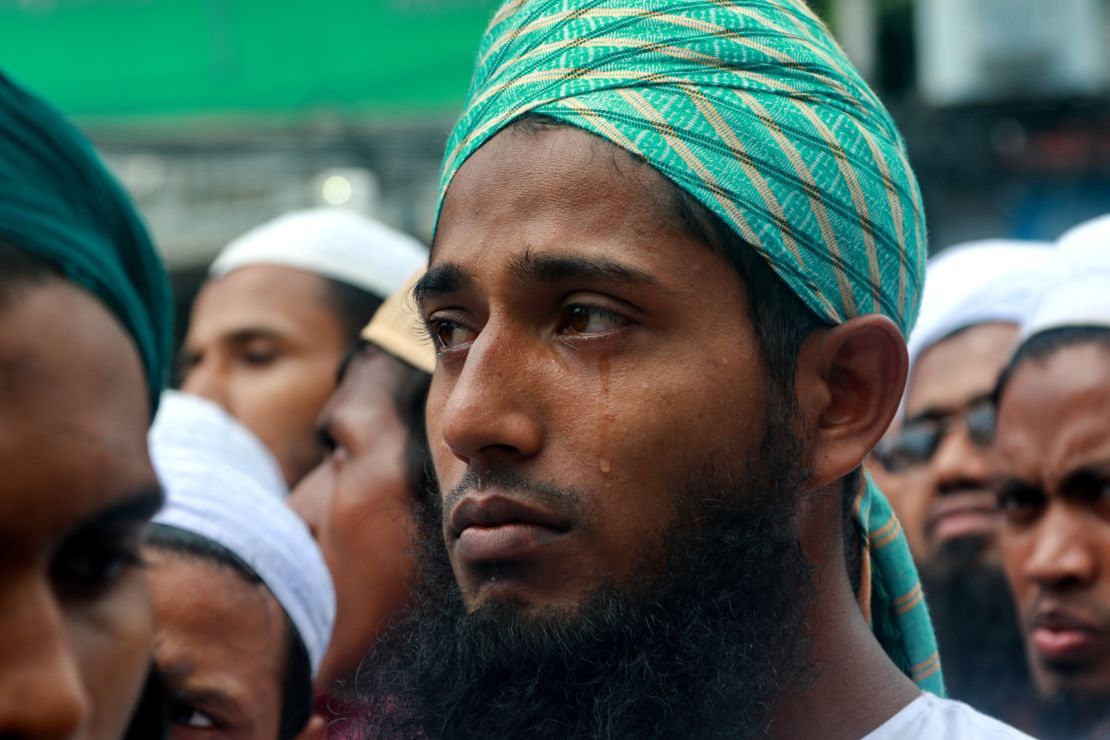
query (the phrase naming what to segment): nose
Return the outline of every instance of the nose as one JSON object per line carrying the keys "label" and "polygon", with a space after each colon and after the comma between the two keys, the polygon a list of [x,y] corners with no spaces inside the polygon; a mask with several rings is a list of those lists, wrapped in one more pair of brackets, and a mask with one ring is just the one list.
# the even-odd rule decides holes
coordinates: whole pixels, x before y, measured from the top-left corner
{"label": "nose", "polygon": [[1034,545],[1025,565],[1026,576],[1044,588],[1056,589],[1087,586],[1097,581],[1099,568],[1098,558],[1082,520],[1082,514],[1059,502],[1052,502],[1034,534]]}
{"label": "nose", "polygon": [[535,364],[527,338],[517,338],[490,322],[475,339],[467,354],[462,368],[448,385],[440,417],[440,435],[457,459],[469,464],[490,465],[499,459],[520,461],[534,456],[542,449],[543,437],[540,411],[543,401],[542,389],[530,367]]}
{"label": "nose", "polygon": [[90,700],[83,684],[77,658],[69,640],[63,615],[48,583],[24,584],[9,583],[4,586],[6,604],[0,612],[0,737],[29,738],[36,740],[55,740],[75,736],[90,716]]}
{"label": "nose", "polygon": [[181,385],[181,391],[205,398],[230,411],[230,405],[227,378],[219,359],[207,353],[185,372]]}
{"label": "nose", "polygon": [[942,494],[963,491],[985,489],[990,472],[989,460],[985,452],[972,442],[965,423],[955,423],[941,439],[932,463],[934,477],[937,482],[938,492]]}

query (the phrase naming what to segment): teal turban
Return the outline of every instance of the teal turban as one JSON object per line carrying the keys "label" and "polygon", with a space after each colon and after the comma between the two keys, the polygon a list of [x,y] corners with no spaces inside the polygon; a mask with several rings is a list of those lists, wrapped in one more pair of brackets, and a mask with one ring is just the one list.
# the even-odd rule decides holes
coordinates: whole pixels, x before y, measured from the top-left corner
{"label": "teal turban", "polygon": [[[526,114],[542,115],[593,133],[641,158],[723,220],[759,254],[812,311],[832,325],[869,312],[889,316],[907,336],[918,314],[926,254],[923,204],[900,135],[886,110],[803,0],[667,0],[645,4],[634,0],[509,0],[495,16],[483,40],[465,111],[449,139],[441,176],[440,207],[451,180],[470,155],[506,126]],[[868,573],[863,606],[881,643],[895,662],[923,688],[944,692],[935,639],[906,541],[885,497],[867,480],[855,507]]]}
{"label": "teal turban", "polygon": [[58,268],[67,278],[96,296],[117,318],[136,344],[147,376],[153,417],[165,380],[171,348],[172,304],[167,276],[145,228],[126,194],[105,168],[84,136],[49,106],[0,74],[0,243],[36,255]]}

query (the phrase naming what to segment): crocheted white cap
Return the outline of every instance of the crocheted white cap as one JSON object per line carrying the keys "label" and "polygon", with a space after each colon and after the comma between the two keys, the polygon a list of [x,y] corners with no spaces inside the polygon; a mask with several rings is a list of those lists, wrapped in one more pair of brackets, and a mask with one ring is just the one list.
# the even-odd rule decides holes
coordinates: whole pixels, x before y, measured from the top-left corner
{"label": "crocheted white cap", "polygon": [[336,599],[332,581],[321,552],[305,525],[284,502],[284,485],[278,473],[274,481],[261,480],[255,453],[259,450],[268,455],[259,442],[257,451],[240,441],[249,432],[219,407],[203,399],[170,391],[165,394],[150,434],[151,457],[166,494],[166,506],[153,518],[155,523],[186,530],[223,546],[251,567],[285,611],[306,648],[314,677],[330,640],[335,621]]}
{"label": "crocheted white cap", "polygon": [[210,266],[209,275],[219,277],[239,268],[254,265],[275,265],[298,269],[342,282],[374,294],[383,300],[401,288],[407,278],[427,261],[427,249],[419,241],[382,223],[337,206],[286,213],[251,230],[229,243]]}

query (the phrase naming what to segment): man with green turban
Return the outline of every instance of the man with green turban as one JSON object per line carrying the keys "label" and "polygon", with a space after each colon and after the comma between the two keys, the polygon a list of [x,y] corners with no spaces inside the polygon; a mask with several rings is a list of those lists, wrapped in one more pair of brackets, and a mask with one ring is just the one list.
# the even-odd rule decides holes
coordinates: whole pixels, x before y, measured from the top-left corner
{"label": "man with green turban", "polygon": [[170,343],[170,289],[161,262],[133,206],[82,135],[54,110],[0,74],[0,470],[0,721],[0,737],[113,739],[162,737],[164,709],[158,683],[149,679],[153,633],[150,603],[139,548],[145,524],[162,503],[162,493],[147,451],[147,432],[162,389]]}
{"label": "man with green turban", "polygon": [[896,413],[907,369],[905,338],[917,315],[926,239],[921,200],[898,133],[885,110],[802,0],[705,1],[511,0],[496,14],[483,41],[466,109],[447,145],[431,263],[415,294],[438,356],[427,408],[428,434],[440,492],[430,503],[422,576],[411,618],[380,644],[363,675],[373,736],[506,738],[621,737],[1018,737],[1018,732],[944,698],[939,658],[919,583],[897,520],[859,466]]}

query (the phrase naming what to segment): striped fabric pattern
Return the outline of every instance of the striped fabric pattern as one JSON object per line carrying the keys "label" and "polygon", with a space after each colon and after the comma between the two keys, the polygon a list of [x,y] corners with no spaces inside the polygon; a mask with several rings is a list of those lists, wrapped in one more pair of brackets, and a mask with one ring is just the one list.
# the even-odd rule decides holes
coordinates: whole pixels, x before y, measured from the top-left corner
{"label": "striped fabric pattern", "polygon": [[[883,107],[803,0],[508,0],[496,14],[483,40],[465,111],[449,139],[442,170],[439,204],[458,169],[482,144],[523,114],[539,114],[587,130],[642,158],[716,214],[750,244],[813,311],[833,325],[869,312],[887,315],[908,335],[918,313],[926,253],[923,206],[900,135]],[[859,500],[861,530],[868,534],[872,625],[888,652],[924,688],[940,693],[944,690],[925,601],[913,592],[918,579],[906,543],[887,502],[871,484]]]}
{"label": "striped fabric pattern", "polygon": [[916,317],[925,256],[925,230],[921,198],[894,122],[802,0],[696,0],[643,3],[632,0],[533,0],[508,2],[496,15],[483,41],[465,113],[450,138],[444,160],[440,200],[458,167],[481,145],[511,121],[529,112],[546,115],[592,132],[644,158],[724,220],[767,259],[773,268],[817,314],[836,324],[866,312],[889,315],[907,334]]}

